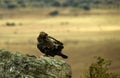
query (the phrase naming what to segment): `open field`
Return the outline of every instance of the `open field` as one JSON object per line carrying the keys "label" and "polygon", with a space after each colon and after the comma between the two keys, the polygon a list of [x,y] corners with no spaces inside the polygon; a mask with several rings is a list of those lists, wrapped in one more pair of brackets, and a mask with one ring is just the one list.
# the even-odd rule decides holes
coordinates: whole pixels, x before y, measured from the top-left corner
{"label": "open field", "polygon": [[[53,17],[47,16],[49,17],[38,16],[34,16],[36,15],[31,13],[28,17],[26,13],[26,17],[19,16],[19,13],[18,13],[14,15],[14,12],[11,12],[12,16],[13,17],[8,17],[11,15],[7,14],[9,12],[7,11],[4,13],[1,12],[1,14],[5,14],[5,13],[9,16],[1,19],[0,20],[0,48],[9,50],[23,52],[21,53],[35,55],[39,57],[42,55],[36,47],[37,41],[36,39],[39,34],[40,31],[44,31],[46,32],[57,39],[63,42],[65,46],[63,52],[69,56],[69,57],[66,61],[71,65],[73,74],[73,78],[80,78],[80,75],[83,75],[87,70],[89,65],[94,61],[93,57],[96,56],[101,56],[108,59],[112,60],[112,65],[110,69],[110,71],[120,73],[120,21],[120,16],[119,12],[116,14],[109,12],[111,13],[105,14],[97,14],[99,15],[90,14],[74,16],[59,16]],[[9,26],[5,25],[8,23],[14,23],[14,26]],[[62,58],[56,56],[57,58],[62,59]],[[21,12],[20,15],[22,15]]]}

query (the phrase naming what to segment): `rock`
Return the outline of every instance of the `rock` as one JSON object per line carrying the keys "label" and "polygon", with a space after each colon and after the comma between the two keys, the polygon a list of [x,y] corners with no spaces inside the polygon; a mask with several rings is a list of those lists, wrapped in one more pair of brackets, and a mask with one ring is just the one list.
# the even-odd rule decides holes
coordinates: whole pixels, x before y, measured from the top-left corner
{"label": "rock", "polygon": [[52,57],[45,57],[41,58],[33,57],[21,54],[17,52],[16,53],[12,53],[8,51],[4,50],[0,50],[0,78],[71,78],[71,69],[70,65],[68,65],[65,61],[56,59]]}

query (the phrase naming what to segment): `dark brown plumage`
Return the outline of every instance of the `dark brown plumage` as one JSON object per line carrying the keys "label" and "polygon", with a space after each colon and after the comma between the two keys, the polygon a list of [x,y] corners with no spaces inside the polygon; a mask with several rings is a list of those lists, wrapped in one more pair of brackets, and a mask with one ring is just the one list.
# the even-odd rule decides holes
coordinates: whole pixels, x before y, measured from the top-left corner
{"label": "dark brown plumage", "polygon": [[67,58],[69,57],[65,55],[61,52],[64,47],[62,42],[59,41],[52,37],[48,36],[48,34],[44,32],[40,32],[40,33],[37,39],[38,42],[37,47],[39,50],[47,56],[51,56],[55,57],[53,56],[58,55],[66,59]]}

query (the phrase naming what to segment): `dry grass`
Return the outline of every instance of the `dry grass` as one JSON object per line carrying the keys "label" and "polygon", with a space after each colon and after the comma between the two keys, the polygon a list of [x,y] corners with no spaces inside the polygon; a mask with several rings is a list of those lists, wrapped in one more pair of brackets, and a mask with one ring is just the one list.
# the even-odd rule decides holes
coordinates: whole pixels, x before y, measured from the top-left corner
{"label": "dry grass", "polygon": [[[36,47],[37,41],[36,39],[40,31],[44,31],[48,33],[52,36],[65,43],[65,47],[63,51],[63,52],[69,56],[69,59],[65,60],[72,66],[73,75],[73,78],[78,78],[86,71],[88,67],[91,63],[93,61],[93,57],[96,56],[102,56],[109,59],[113,61],[112,63],[111,70],[109,71],[120,72],[120,67],[119,63],[120,57],[119,58],[120,52],[120,43],[120,24],[119,19],[120,21],[120,15],[118,14],[111,14],[105,15],[107,14],[97,15],[88,15],[90,14],[75,16],[66,16],[48,17],[38,16],[38,17],[34,15],[35,12],[34,13],[25,17],[25,14],[23,14],[22,18],[17,14],[13,15],[13,16],[12,20],[11,17],[6,17],[2,19],[0,19],[0,48],[2,49],[6,49],[14,51],[19,51],[25,54],[27,53],[28,54],[35,55],[39,57],[41,54],[37,48]],[[7,21],[8,22],[12,22],[15,23],[15,26],[6,26]],[[1,13],[1,14],[5,14],[6,13]],[[31,16],[33,15],[36,17]],[[8,11],[5,12],[7,13]],[[12,14],[15,12],[11,13]]]}

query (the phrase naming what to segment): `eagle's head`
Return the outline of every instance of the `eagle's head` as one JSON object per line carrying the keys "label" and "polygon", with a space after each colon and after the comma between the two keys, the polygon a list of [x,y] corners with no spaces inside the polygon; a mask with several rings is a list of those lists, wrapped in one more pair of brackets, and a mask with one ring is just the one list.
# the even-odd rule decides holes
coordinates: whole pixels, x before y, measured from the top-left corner
{"label": "eagle's head", "polygon": [[41,38],[45,38],[49,35],[48,34],[44,32],[40,32],[40,33],[39,37]]}

